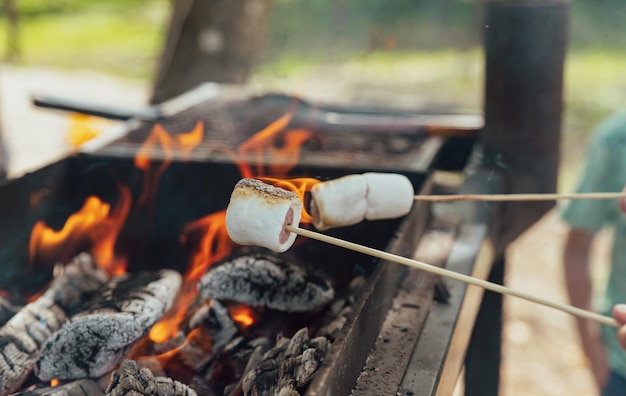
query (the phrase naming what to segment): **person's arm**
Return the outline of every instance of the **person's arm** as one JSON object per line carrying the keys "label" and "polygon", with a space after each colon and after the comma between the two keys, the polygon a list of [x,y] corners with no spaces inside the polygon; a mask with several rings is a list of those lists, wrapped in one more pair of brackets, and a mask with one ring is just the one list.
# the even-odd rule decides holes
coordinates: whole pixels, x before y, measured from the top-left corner
{"label": "person's arm", "polygon": [[[571,305],[587,310],[592,310],[592,286],[589,261],[590,249],[594,234],[579,229],[571,228],[568,234],[564,252],[564,264],[566,285]],[[576,321],[581,343],[584,351],[588,357],[595,380],[600,389],[605,385],[609,375],[609,370],[607,357],[601,342],[599,326],[595,323],[578,317]]]}

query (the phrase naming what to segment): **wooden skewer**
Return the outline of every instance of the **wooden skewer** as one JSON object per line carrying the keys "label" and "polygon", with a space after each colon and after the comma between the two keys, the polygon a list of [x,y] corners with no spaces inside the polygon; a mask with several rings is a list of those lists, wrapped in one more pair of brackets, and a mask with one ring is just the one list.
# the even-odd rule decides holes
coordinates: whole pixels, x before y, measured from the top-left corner
{"label": "wooden skewer", "polygon": [[522,292],[514,290],[498,284],[486,281],[449,270],[386,252],[336,238],[326,235],[292,226],[288,225],[284,228],[290,232],[313,239],[375,257],[422,270],[466,283],[478,286],[494,292],[513,296],[560,310],[575,316],[595,321],[599,323],[617,328],[619,325],[613,318],[565,304],[550,301]]}
{"label": "wooden skewer", "polygon": [[603,192],[601,193],[565,193],[561,194],[557,193],[552,194],[548,193],[544,194],[472,194],[450,195],[418,195],[414,196],[414,201],[446,202],[449,201],[540,201],[563,200],[567,199],[572,200],[580,200],[584,199],[601,200],[626,198],[626,192],[610,193]]}

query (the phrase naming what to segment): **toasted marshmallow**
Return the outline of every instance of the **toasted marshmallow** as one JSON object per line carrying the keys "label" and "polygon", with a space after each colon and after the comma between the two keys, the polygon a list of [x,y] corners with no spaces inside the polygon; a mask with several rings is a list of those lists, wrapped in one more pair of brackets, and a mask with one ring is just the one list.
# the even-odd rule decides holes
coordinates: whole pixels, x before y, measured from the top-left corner
{"label": "toasted marshmallow", "polygon": [[242,245],[251,245],[264,247],[276,252],[283,252],[290,248],[295,240],[297,234],[289,232],[285,229],[286,225],[298,226],[300,221],[302,209],[302,202],[296,194],[281,188],[275,187],[254,179],[242,179],[236,185],[231,195],[230,202],[226,211],[226,225],[229,236],[236,243]]}
{"label": "toasted marshmallow", "polygon": [[365,216],[366,220],[375,220],[401,217],[409,213],[414,201],[414,190],[411,181],[405,176],[400,174],[386,173],[365,173],[363,176],[367,184],[367,193],[366,197],[367,205]]}
{"label": "toasted marshmallow", "polygon": [[364,220],[367,208],[367,202],[366,198],[367,190],[367,183],[363,175],[349,175],[337,179],[317,184],[311,188],[311,194],[312,198],[310,206],[311,214],[314,220],[313,224],[318,230],[322,231],[330,228],[346,226],[356,224]]}

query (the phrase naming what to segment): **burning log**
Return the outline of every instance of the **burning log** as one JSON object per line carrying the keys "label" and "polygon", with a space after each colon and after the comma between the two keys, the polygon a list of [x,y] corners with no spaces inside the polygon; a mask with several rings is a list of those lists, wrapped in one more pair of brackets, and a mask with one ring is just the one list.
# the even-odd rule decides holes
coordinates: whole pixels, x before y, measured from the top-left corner
{"label": "burning log", "polygon": [[198,286],[201,295],[206,298],[221,299],[240,302],[250,306],[261,306],[288,312],[302,312],[318,309],[333,300],[334,290],[328,279],[306,267],[293,256],[285,254],[279,255],[261,249],[250,248],[245,250],[243,255],[225,261],[218,265],[213,266],[201,279]]}
{"label": "burning log", "polygon": [[279,336],[275,347],[266,352],[261,363],[246,374],[243,380],[243,390],[245,395],[290,395],[299,395],[298,391],[304,388],[311,380],[323,361],[325,356],[329,349],[330,344],[326,338],[320,337],[309,339],[308,334],[308,329],[302,328],[290,339]]}
{"label": "burning log", "polygon": [[96,382],[86,379],[74,381],[66,384],[53,387],[48,387],[25,391],[14,394],[11,396],[104,396],[104,392],[100,388]]}
{"label": "burning log", "polygon": [[41,356],[35,367],[35,373],[43,381],[55,379],[97,378],[113,370],[133,344],[148,333],[149,329],[157,322],[170,307],[181,285],[181,277],[179,273],[171,270],[162,270],[157,272],[142,272],[135,274],[127,274],[114,278],[107,283],[98,297],[93,299],[84,309],[48,339],[42,347]]}
{"label": "burning log", "polygon": [[61,276],[55,279],[45,293],[35,301],[27,305],[0,329],[0,395],[7,395],[14,391],[24,382],[40,355],[40,349],[42,345],[70,316],[74,314],[82,301],[89,297],[107,281],[108,276],[105,272],[94,265],[93,260],[88,254],[82,253],[66,266]]}
{"label": "burning log", "polygon": [[166,377],[154,377],[148,368],[138,368],[136,362],[131,360],[125,360],[118,369],[112,375],[110,384],[106,391],[106,395],[115,396],[134,395],[138,396],[143,395],[193,396],[198,395],[194,390],[179,382]]}

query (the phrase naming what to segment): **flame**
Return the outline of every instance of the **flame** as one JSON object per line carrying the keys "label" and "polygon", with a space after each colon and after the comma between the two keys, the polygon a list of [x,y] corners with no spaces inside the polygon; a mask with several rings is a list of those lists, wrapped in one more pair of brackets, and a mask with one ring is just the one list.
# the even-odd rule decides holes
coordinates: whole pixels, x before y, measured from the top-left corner
{"label": "flame", "polygon": [[[313,137],[313,133],[305,129],[286,129],[294,114],[289,112],[270,124],[247,140],[240,144],[235,154],[227,149],[222,149],[232,157],[239,169],[242,177],[249,178],[266,175],[266,158],[272,159],[267,168],[268,174],[283,177],[299,163],[301,154],[301,147],[305,142]],[[256,171],[243,159],[247,159],[252,156],[255,160]],[[280,139],[282,144],[278,145]]]}
{"label": "flame", "polygon": [[289,112],[270,124],[265,128],[254,135],[239,146],[238,150],[241,155],[250,154],[256,155],[257,175],[264,175],[264,169],[265,157],[264,152],[266,148],[271,147],[274,143],[276,136],[286,128],[293,116],[292,112]]}
{"label": "flame", "polygon": [[182,152],[183,159],[186,161],[189,160],[189,156],[192,150],[198,146],[203,140],[204,136],[204,123],[200,119],[196,125],[190,132],[179,134],[174,137],[174,141],[178,147]]}
{"label": "flame", "polygon": [[300,159],[302,145],[313,136],[312,132],[305,130],[296,129],[298,130],[290,130],[285,133],[285,141],[282,148],[270,146],[266,149],[273,162],[268,166],[270,174],[279,175],[285,175],[299,163]]}
{"label": "flame", "polygon": [[255,313],[250,307],[240,304],[232,304],[227,307],[230,316],[233,320],[239,324],[241,328],[246,328],[254,324],[257,320]]}
{"label": "flame", "polygon": [[[304,203],[305,201],[306,193],[309,192],[314,185],[321,183],[319,179],[309,178],[281,179],[266,177],[259,177],[258,179],[269,184],[291,191],[297,194]],[[313,218],[306,210],[303,204],[301,222],[304,223],[313,223]]]}
{"label": "flame", "polygon": [[[265,158],[271,158],[274,163],[266,167],[275,178],[264,178],[273,184],[296,192],[303,201],[305,194],[318,180],[305,178],[289,180],[281,180],[276,177],[283,177],[299,163],[302,144],[312,137],[312,132],[302,129],[286,130],[294,114],[289,112],[267,126],[240,145],[236,152],[222,148],[234,161],[243,177],[265,176]],[[149,336],[153,342],[162,343],[176,336],[185,316],[186,310],[197,295],[197,282],[212,264],[228,256],[235,245],[228,236],[225,224],[225,209],[195,221],[186,226],[183,233],[185,235],[202,233],[202,237],[185,274],[183,286],[172,308],[150,331]],[[164,137],[165,130],[154,128],[154,137],[149,137],[150,143],[146,142],[146,147],[160,140],[162,145],[171,144],[171,139]],[[149,176],[149,163],[145,152],[138,154],[135,165],[146,172],[146,180]],[[302,222],[312,222],[311,216],[303,209]],[[251,320],[242,313],[240,319],[244,327]],[[252,166],[242,159],[252,157],[256,160],[256,166]],[[156,174],[152,183],[156,183],[161,174]],[[279,148],[277,142],[279,137],[282,137],[282,144]],[[146,190],[145,194],[154,194],[153,190]],[[189,141],[193,140],[190,132]],[[163,173],[160,169],[156,173]]]}
{"label": "flame", "polygon": [[111,211],[111,205],[94,196],[88,197],[79,211],[69,216],[61,230],[57,231],[47,226],[44,221],[38,221],[34,226],[31,232],[29,247],[30,260],[32,264],[37,258],[51,263],[60,261],[67,262],[85,246],[90,244],[92,253],[98,265],[104,268],[110,273],[116,275],[125,272],[126,264],[124,260],[116,257],[114,253],[115,243],[130,210],[132,198],[131,191],[126,187],[119,184],[120,197],[115,207]]}
{"label": "flame", "polygon": [[79,113],[69,113],[69,130],[67,134],[67,140],[72,148],[77,149],[81,147],[85,143],[100,135],[104,129],[108,127],[110,123],[101,118]]}
{"label": "flame", "polygon": [[195,328],[190,331],[185,340],[182,344],[166,352],[153,356],[159,363],[162,368],[166,367],[169,361],[173,359],[183,348],[190,344],[199,349],[208,353],[213,346],[213,342],[212,338],[203,334],[201,328]]}
{"label": "flame", "polygon": [[50,385],[51,387],[55,387],[59,385],[60,383],[61,382],[57,379],[51,379],[50,381]]}
{"label": "flame", "polygon": [[[138,199],[138,203],[142,204],[147,202],[149,198],[155,197],[160,179],[165,171],[172,163],[174,149],[181,152],[184,160],[188,160],[192,150],[202,142],[204,134],[204,126],[203,121],[198,121],[195,127],[189,132],[176,135],[172,137],[161,124],[155,124],[150,134],[138,152],[134,160],[135,166],[144,172],[144,180],[141,193]],[[152,163],[151,159],[159,146],[162,149],[164,160],[154,172],[152,170]]]}
{"label": "flame", "polygon": [[188,224],[184,230],[184,234],[192,234],[203,233],[198,248],[192,258],[189,268],[185,274],[183,286],[172,308],[151,330],[149,335],[152,342],[163,343],[177,334],[185,314],[186,309],[197,295],[197,283],[202,275],[206,272],[210,265],[226,257],[231,251],[234,245],[227,233],[225,222],[225,209]]}

